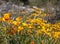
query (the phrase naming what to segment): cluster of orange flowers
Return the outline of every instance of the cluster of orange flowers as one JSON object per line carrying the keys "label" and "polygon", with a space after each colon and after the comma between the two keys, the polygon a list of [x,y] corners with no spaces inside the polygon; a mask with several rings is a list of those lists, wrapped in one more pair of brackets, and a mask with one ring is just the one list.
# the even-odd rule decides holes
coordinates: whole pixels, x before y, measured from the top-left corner
{"label": "cluster of orange flowers", "polygon": [[[42,35],[40,34],[44,33],[49,36],[55,38],[59,38],[60,36],[60,31],[59,33],[60,29],[60,22],[53,24],[49,23],[48,24],[46,20],[44,20],[37,15],[40,15],[45,16],[47,14],[45,13],[41,13],[41,11],[40,10],[36,8],[36,12],[35,10],[36,13],[32,13],[29,17],[30,18],[27,17],[23,22],[23,17],[19,16],[14,19],[15,20],[11,19],[11,15],[13,14],[9,13],[6,13],[3,15],[4,16],[0,18],[0,23],[4,22],[8,24],[9,25],[11,25],[9,29],[10,29],[10,30],[9,34],[12,35],[17,32],[22,34],[23,32],[22,31],[26,29],[28,30],[26,30],[28,34],[33,33],[31,32],[35,31],[37,35]],[[36,44],[33,42],[31,42],[31,44]],[[6,30],[7,30],[7,28],[3,28]],[[37,18],[34,17],[37,16]],[[31,34],[30,36],[32,36]],[[43,42],[42,44],[44,44]],[[35,18],[32,18],[33,17]]]}

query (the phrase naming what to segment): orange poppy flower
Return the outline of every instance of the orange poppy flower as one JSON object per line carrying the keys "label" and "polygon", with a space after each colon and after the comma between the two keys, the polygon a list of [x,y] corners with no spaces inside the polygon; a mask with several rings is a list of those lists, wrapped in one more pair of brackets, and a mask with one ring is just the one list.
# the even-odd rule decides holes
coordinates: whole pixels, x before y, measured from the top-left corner
{"label": "orange poppy flower", "polygon": [[35,44],[35,42],[33,41],[31,41],[30,44]]}

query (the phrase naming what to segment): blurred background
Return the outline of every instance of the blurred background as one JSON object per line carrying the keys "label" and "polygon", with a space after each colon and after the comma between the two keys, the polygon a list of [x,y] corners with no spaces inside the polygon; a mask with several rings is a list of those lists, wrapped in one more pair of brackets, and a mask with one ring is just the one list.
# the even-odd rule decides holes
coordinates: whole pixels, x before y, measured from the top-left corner
{"label": "blurred background", "polygon": [[[19,9],[17,9],[18,7],[25,6],[26,7],[26,6],[30,6],[30,7],[36,6],[36,7],[40,8],[45,11],[47,13],[52,15],[49,17],[49,21],[50,19],[52,20],[53,19],[53,20],[59,20],[60,21],[59,19],[60,19],[60,0],[0,0],[0,4],[1,6],[0,6],[0,11],[4,11],[3,13],[8,12],[8,10],[10,11],[10,10],[13,10],[14,9],[14,10],[17,9],[18,11]],[[15,6],[15,7],[14,7]],[[12,8],[12,9],[11,9]],[[1,13],[2,13],[2,12]]]}

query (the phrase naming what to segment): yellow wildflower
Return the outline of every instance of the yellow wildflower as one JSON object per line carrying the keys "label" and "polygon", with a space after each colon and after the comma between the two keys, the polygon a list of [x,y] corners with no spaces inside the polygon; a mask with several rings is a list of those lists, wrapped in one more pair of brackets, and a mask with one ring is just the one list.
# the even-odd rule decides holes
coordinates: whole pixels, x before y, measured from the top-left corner
{"label": "yellow wildflower", "polygon": [[32,28],[32,26],[27,27],[30,28]]}
{"label": "yellow wildflower", "polygon": [[38,26],[38,28],[41,28],[41,26]]}
{"label": "yellow wildflower", "polygon": [[46,33],[45,27],[43,25],[42,27],[42,31]]}
{"label": "yellow wildflower", "polygon": [[29,25],[26,23],[22,23],[22,25],[27,27]]}
{"label": "yellow wildflower", "polygon": [[41,12],[39,11],[34,11],[38,14]]}
{"label": "yellow wildflower", "polygon": [[60,34],[60,32],[54,32],[53,37],[55,38],[59,38]]}
{"label": "yellow wildflower", "polygon": [[20,24],[20,22],[14,21],[13,20],[12,24],[16,25],[16,26]]}
{"label": "yellow wildflower", "polygon": [[5,21],[11,20],[10,19],[11,14],[9,13],[5,13],[3,17],[4,18],[4,22]]}
{"label": "yellow wildflower", "polygon": [[42,13],[41,16],[43,17],[48,15],[46,13]]}
{"label": "yellow wildflower", "polygon": [[21,17],[17,17],[16,20],[16,21],[20,21],[22,18]]}
{"label": "yellow wildflower", "polygon": [[28,28],[34,28],[33,24],[28,24]]}
{"label": "yellow wildflower", "polygon": [[11,24],[12,24],[13,20],[9,20],[8,23]]}
{"label": "yellow wildflower", "polygon": [[51,37],[51,33],[50,33],[46,31],[46,33],[44,33]]}
{"label": "yellow wildflower", "polygon": [[2,20],[2,18],[0,18],[0,23]]}
{"label": "yellow wildflower", "polygon": [[19,32],[23,30],[23,27],[22,26],[18,26],[18,30],[17,31]]}
{"label": "yellow wildflower", "polygon": [[36,22],[36,19],[33,19],[29,22],[34,23]]}

